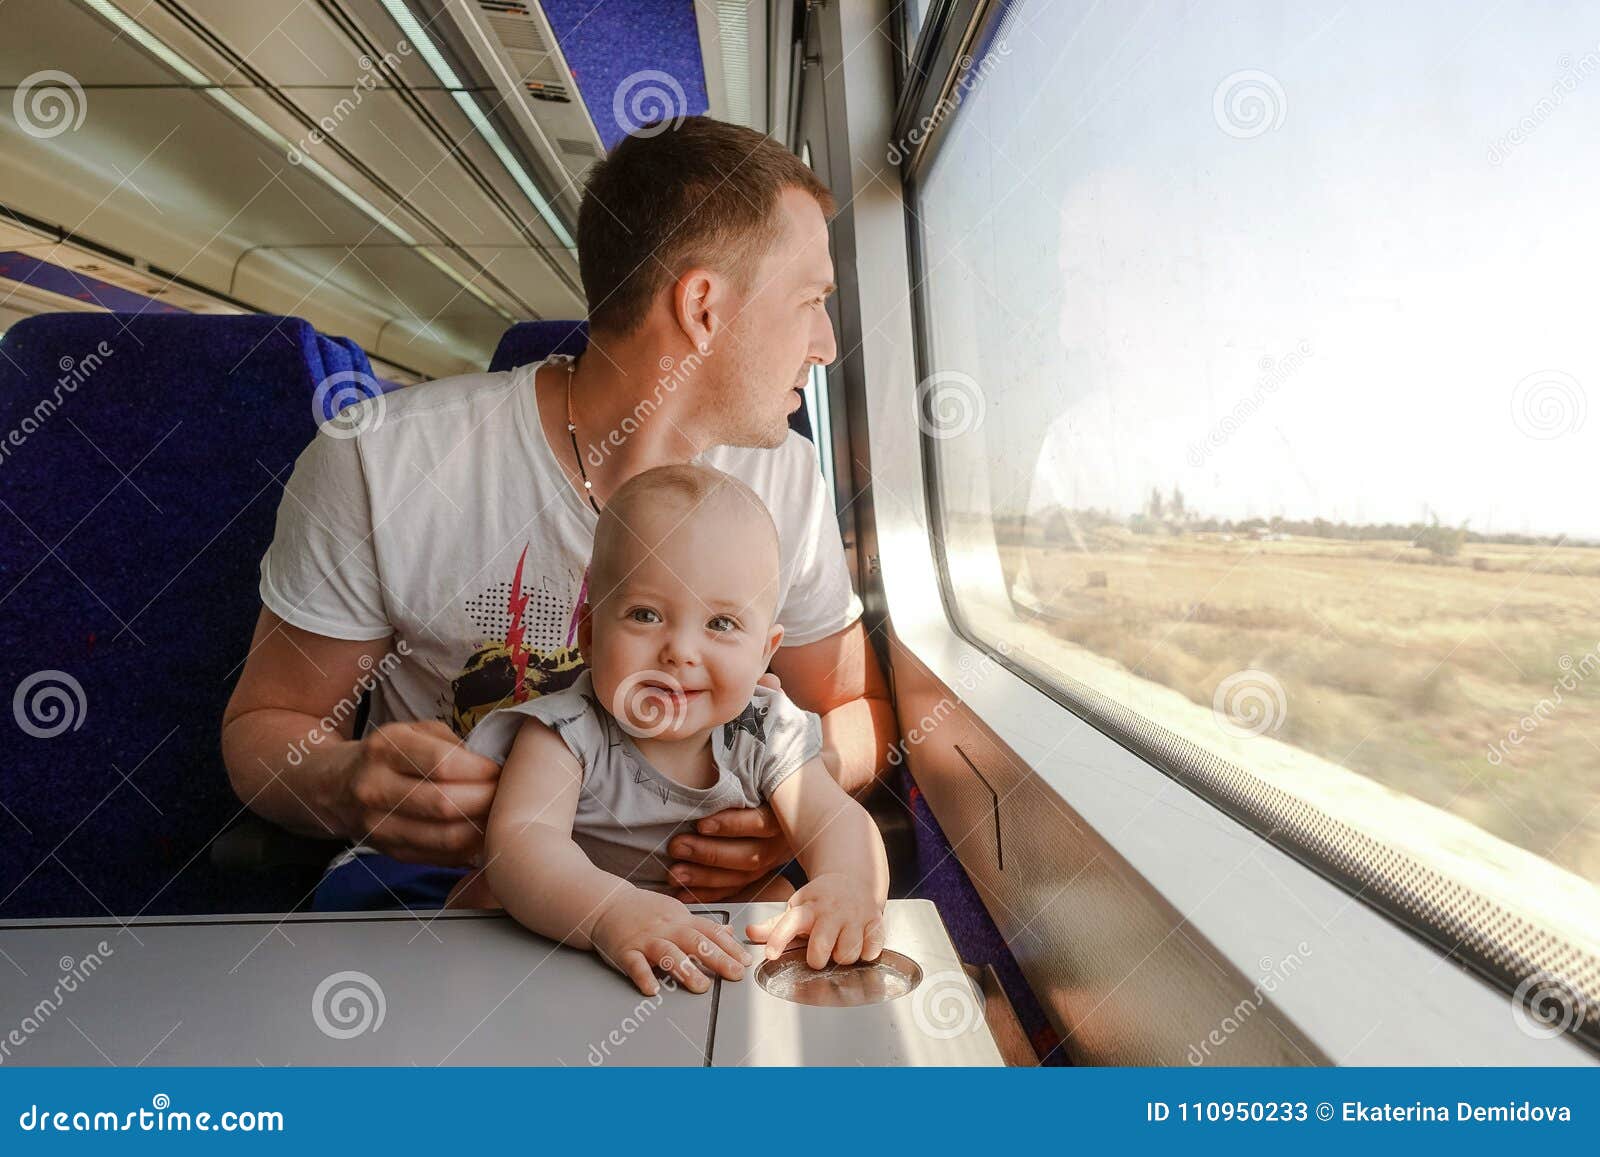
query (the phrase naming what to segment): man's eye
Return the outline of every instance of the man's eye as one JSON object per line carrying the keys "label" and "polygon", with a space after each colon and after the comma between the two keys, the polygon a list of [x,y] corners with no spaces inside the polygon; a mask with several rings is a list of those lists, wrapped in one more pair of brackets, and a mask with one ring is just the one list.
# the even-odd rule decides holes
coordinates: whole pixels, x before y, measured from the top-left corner
{"label": "man's eye", "polygon": [[717,615],[707,622],[708,628],[716,632],[723,633],[735,630],[739,627],[737,621],[730,616],[724,615]]}
{"label": "man's eye", "polygon": [[661,621],[659,616],[653,609],[640,607],[642,608],[635,608],[629,612],[629,616],[633,621],[641,623],[651,623]]}

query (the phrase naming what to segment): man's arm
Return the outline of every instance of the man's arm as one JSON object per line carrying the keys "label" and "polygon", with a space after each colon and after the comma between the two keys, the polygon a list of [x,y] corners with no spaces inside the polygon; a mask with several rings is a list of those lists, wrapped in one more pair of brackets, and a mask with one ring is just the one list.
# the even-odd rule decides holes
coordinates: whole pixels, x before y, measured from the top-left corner
{"label": "man's arm", "polygon": [[243,802],[261,816],[293,831],[320,837],[362,840],[399,859],[436,864],[465,863],[479,851],[499,769],[494,762],[467,750],[447,727],[437,722],[387,724],[359,740],[351,739],[356,702],[392,646],[392,639],[356,642],[323,637],[293,626],[263,608],[240,679],[224,713],[221,748],[231,783]]}
{"label": "man's arm", "polygon": [[784,692],[795,704],[820,716],[825,747],[837,754],[838,765],[830,769],[844,790],[858,797],[871,788],[887,767],[889,751],[899,738],[897,723],[885,678],[860,618],[842,631],[813,643],[778,649],[771,661],[771,669],[781,680]]}

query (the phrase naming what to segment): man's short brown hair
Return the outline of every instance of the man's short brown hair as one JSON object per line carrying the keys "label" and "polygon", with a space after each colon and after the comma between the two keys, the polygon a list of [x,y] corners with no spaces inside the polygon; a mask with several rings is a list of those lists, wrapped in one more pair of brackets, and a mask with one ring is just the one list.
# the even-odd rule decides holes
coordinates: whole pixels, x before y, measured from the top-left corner
{"label": "man's short brown hair", "polygon": [[834,210],[831,194],[803,161],[770,138],[744,127],[700,116],[684,118],[676,127],[653,124],[622,140],[591,172],[579,210],[577,239],[580,269],[591,327],[624,336],[638,327],[660,289],[699,264],[737,277],[747,274],[780,236],[776,205],[783,190],[798,187],[814,197],[826,216]]}

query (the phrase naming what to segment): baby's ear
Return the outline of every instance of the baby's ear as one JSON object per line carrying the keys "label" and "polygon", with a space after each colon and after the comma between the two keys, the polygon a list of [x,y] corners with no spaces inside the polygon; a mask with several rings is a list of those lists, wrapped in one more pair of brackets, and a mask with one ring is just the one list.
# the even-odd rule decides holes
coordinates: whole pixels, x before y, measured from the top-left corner
{"label": "baby's ear", "polygon": [[577,641],[580,652],[585,662],[589,662],[589,657],[592,647],[592,609],[586,601],[580,606],[577,630]]}
{"label": "baby's ear", "polygon": [[764,660],[769,661],[780,645],[785,632],[781,624],[773,623],[766,646]]}

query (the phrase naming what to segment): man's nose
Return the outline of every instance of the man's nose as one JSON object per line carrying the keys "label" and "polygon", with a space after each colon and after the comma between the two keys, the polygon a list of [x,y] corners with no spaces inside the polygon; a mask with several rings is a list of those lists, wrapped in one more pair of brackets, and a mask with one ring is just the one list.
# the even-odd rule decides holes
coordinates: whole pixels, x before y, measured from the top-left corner
{"label": "man's nose", "polygon": [[837,345],[832,322],[825,308],[818,311],[819,319],[813,327],[811,346],[808,355],[808,362],[825,366],[830,365],[835,359],[837,352]]}

